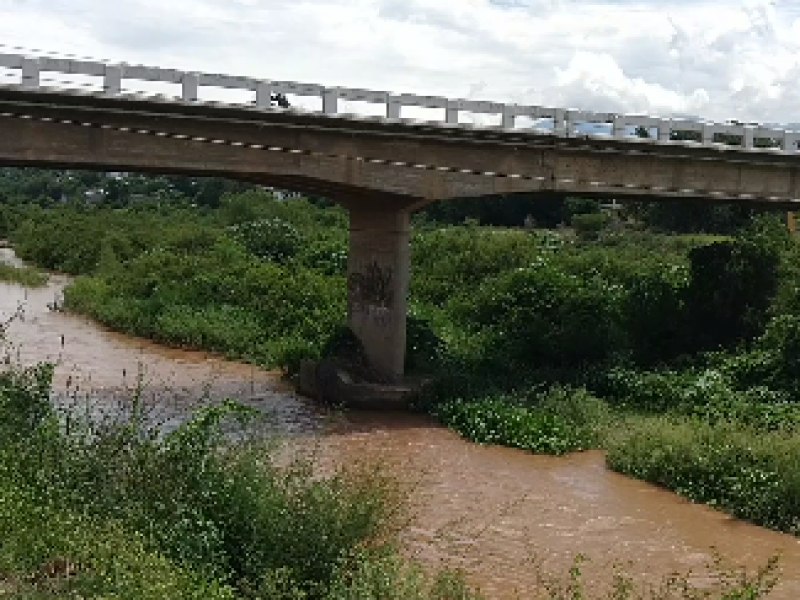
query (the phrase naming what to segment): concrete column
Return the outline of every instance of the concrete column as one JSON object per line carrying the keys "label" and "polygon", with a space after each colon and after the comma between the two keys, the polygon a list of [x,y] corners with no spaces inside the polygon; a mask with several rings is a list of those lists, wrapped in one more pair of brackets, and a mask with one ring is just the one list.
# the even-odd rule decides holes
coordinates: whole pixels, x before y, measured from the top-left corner
{"label": "concrete column", "polygon": [[398,381],[403,376],[406,339],[406,319],[409,272],[409,213],[405,210],[352,207],[350,211],[350,232],[348,266],[348,324],[363,344],[372,368],[393,381]]}

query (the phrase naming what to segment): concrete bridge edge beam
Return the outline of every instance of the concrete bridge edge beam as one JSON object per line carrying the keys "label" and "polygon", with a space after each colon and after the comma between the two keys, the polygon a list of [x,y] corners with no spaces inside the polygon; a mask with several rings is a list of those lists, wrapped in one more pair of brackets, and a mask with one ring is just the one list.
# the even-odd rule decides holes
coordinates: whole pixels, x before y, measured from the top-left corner
{"label": "concrete bridge edge beam", "polygon": [[351,207],[349,211],[350,223],[347,288],[347,302],[348,324],[356,336],[361,340],[371,367],[391,382],[397,382],[403,378],[406,343],[406,320],[409,277],[409,209],[383,208],[373,206],[368,208]]}

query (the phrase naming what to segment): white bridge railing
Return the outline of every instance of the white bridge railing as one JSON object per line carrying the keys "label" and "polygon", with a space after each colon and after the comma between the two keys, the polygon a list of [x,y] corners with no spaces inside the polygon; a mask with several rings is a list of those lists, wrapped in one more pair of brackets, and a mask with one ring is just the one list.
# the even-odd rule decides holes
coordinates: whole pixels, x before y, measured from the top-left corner
{"label": "white bridge railing", "polygon": [[[440,124],[453,127],[472,127],[459,121],[462,113],[494,115],[502,130],[547,132],[560,137],[575,137],[579,136],[632,139],[631,131],[643,127],[651,137],[638,139],[644,143],[671,143],[720,147],[721,137],[740,140],[740,144],[725,147],[746,151],[799,154],[800,131],[746,124],[719,123],[548,107],[519,105],[485,101],[405,94],[284,81],[263,80],[249,77],[181,71],[173,69],[79,59],[4,53],[0,53],[0,74],[5,73],[4,84],[29,89],[66,90],[78,88],[113,97],[130,96],[123,84],[130,81],[178,85],[180,94],[167,98],[159,95],[152,100],[176,100],[189,103],[201,102],[200,93],[203,88],[219,88],[254,93],[256,98],[245,105],[263,109],[270,108],[273,94],[321,98],[321,113],[327,115],[354,116],[340,111],[340,101],[362,102],[382,105],[381,116],[388,120],[405,120],[403,108],[440,109]],[[604,124],[606,133],[581,131],[581,124]],[[673,132],[690,133],[694,140],[673,141]],[[70,80],[53,79],[51,74],[68,75]],[[521,116],[534,126],[520,127]],[[548,122],[547,128],[536,127],[537,123]],[[232,106],[242,106],[242,102],[227,102]]]}

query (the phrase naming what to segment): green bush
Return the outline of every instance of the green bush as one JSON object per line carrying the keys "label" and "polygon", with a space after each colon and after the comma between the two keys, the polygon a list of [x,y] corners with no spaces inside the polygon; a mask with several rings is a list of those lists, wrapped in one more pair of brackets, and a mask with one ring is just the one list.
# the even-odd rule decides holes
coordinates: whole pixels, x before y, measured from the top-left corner
{"label": "green bush", "polygon": [[[401,503],[396,486],[372,467],[354,465],[321,478],[303,456],[287,463],[284,452],[279,466],[269,459],[276,447],[260,439],[254,413],[230,401],[201,410],[174,431],[161,433],[144,425],[141,398],[133,397],[131,418],[100,423],[84,421],[74,414],[57,415],[48,403],[49,366],[4,373],[0,417],[4,443],[0,450],[0,572],[13,574],[20,586],[27,585],[29,574],[46,568],[50,562],[64,559],[78,574],[58,583],[65,589],[110,593],[127,585],[130,589],[123,598],[138,593],[150,598],[156,585],[178,597],[232,597],[232,591],[244,596],[280,576],[288,588],[308,598],[324,598],[340,577],[342,565],[357,566],[374,553],[389,554]],[[129,579],[103,580],[111,571]],[[241,431],[230,441],[222,432]],[[247,428],[231,429],[231,418]],[[48,527],[42,518],[58,519]]]}
{"label": "green bush", "polygon": [[619,313],[622,295],[619,287],[594,274],[588,274],[582,277],[566,273],[553,263],[543,259],[525,268],[509,271],[487,281],[455,307],[460,319],[474,330],[478,328],[485,328],[489,350],[499,359],[525,364],[538,364],[543,363],[564,365],[603,359],[618,347],[621,337]]}
{"label": "green bush", "polygon": [[609,417],[603,403],[591,397],[583,390],[554,388],[544,393],[535,393],[525,398],[502,396],[471,400],[452,400],[436,407],[433,412],[447,425],[474,442],[511,446],[537,453],[558,454],[595,447],[599,442],[601,429]]}
{"label": "green bush", "polygon": [[721,346],[730,347],[741,341],[753,339],[763,332],[768,320],[770,303],[777,290],[779,255],[772,246],[747,240],[739,240],[727,242],[718,242],[690,250],[691,275],[685,298],[688,322],[695,340],[693,351],[714,349]]}
{"label": "green bush", "polygon": [[162,600],[166,598],[178,600],[233,600],[235,596],[231,587],[208,578],[167,558],[149,545],[142,536],[113,522],[87,516],[81,511],[69,511],[42,503],[28,491],[5,483],[0,488],[0,574],[0,594],[8,598],[116,598],[120,600]]}
{"label": "green bush", "polygon": [[285,262],[296,255],[305,241],[298,230],[291,224],[278,218],[272,218],[242,223],[230,227],[232,237],[240,242],[254,255],[262,259],[277,262]]}
{"label": "green bush", "polygon": [[93,278],[77,278],[65,291],[65,304],[68,309],[87,314],[112,327],[126,332],[149,337],[171,345],[208,349],[274,366],[288,356],[285,350],[290,347],[318,350],[325,338],[344,317],[344,281],[298,265],[281,265],[257,260],[228,238],[215,237],[187,251],[182,244],[177,248],[157,248],[144,252],[116,267],[108,266]]}
{"label": "green bush", "polygon": [[571,225],[580,239],[592,240],[597,238],[601,232],[607,227],[611,219],[606,213],[599,212],[595,213],[576,214],[571,217]]}
{"label": "green bush", "polygon": [[345,240],[333,238],[325,239],[319,239],[315,238],[304,245],[297,258],[301,264],[331,276],[345,274],[347,269],[348,253]]}
{"label": "green bush", "polygon": [[34,268],[26,267],[18,267],[0,262],[0,281],[16,283],[28,287],[40,287],[46,285],[48,280],[48,276]]}
{"label": "green bush", "polygon": [[447,357],[446,347],[441,337],[436,334],[431,326],[430,321],[408,314],[406,326],[406,340],[405,367],[406,371],[411,373],[420,372],[430,372],[434,371],[443,364]]}
{"label": "green bush", "polygon": [[769,527],[798,535],[800,531],[800,446],[796,437],[739,428],[735,425],[718,422],[711,424],[700,418],[652,417],[630,421],[623,427],[616,428],[617,434],[607,442],[607,462],[614,470],[667,487],[691,499],[724,509],[736,516]]}
{"label": "green bush", "polygon": [[475,287],[481,284],[488,278],[509,270],[526,266],[543,253],[550,253],[538,237],[519,230],[495,230],[473,227],[453,227],[430,230],[423,229],[412,236],[411,245],[411,263],[410,296],[415,301],[441,306],[454,297],[469,296]]}
{"label": "green bush", "polygon": [[[53,366],[46,364],[41,364],[24,369],[12,369],[0,370],[0,439],[7,441],[11,440],[18,441],[24,440],[29,433],[39,428],[51,412],[49,393],[53,370]],[[0,328],[0,344],[2,344],[4,332]]]}
{"label": "green bush", "polygon": [[683,270],[677,266],[659,265],[655,268],[647,271],[632,279],[627,288],[621,311],[623,316],[623,324],[632,355],[639,363],[652,364],[674,358],[684,352],[689,345],[688,339],[693,333],[686,328],[683,297],[688,278],[683,276]]}
{"label": "green bush", "polygon": [[[800,316],[787,314],[773,319],[758,344],[758,351],[750,354],[751,359],[756,356],[761,357],[764,365],[759,369],[760,380],[765,380],[774,387],[785,390],[795,397],[800,391]],[[756,378],[750,375],[751,381]]]}

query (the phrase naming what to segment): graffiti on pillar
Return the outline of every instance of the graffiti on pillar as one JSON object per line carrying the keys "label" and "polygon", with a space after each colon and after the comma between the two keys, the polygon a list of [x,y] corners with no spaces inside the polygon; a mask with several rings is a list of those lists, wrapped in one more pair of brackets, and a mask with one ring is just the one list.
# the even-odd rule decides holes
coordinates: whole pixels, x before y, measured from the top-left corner
{"label": "graffiti on pillar", "polygon": [[348,293],[352,311],[356,313],[367,313],[380,326],[385,326],[389,324],[391,310],[394,305],[394,294],[392,288],[393,271],[391,267],[382,267],[374,260],[360,272],[353,272],[348,277]]}

